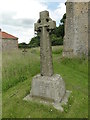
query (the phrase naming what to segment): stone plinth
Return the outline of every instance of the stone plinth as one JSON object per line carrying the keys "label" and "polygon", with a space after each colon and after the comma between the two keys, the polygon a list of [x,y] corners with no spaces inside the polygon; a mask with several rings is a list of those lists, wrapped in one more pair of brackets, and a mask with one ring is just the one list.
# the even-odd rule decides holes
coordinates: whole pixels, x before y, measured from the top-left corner
{"label": "stone plinth", "polygon": [[47,76],[42,76],[39,74],[37,75],[34,77],[33,77],[31,89],[30,94],[25,97],[24,100],[28,101],[32,101],[48,105],[51,105],[49,104],[53,105],[54,108],[61,111],[62,112],[63,112],[63,108],[62,105],[67,103],[68,101],[69,96],[71,92],[67,90],[66,92],[65,84],[61,76],[57,74],[55,74],[52,76],[51,77]]}
{"label": "stone plinth", "polygon": [[63,80],[60,75],[57,74],[52,76],[51,77],[47,76],[36,75],[33,79],[32,82],[32,87],[30,95],[33,97],[35,96],[36,97],[44,98],[50,100],[55,101],[53,102],[57,101],[60,102],[64,96],[65,94],[65,84]]}

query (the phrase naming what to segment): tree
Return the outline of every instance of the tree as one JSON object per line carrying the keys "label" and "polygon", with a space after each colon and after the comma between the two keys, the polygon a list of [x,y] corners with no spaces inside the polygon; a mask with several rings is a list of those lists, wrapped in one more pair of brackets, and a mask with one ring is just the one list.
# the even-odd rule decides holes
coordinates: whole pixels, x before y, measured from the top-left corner
{"label": "tree", "polygon": [[31,48],[32,47],[36,47],[40,46],[40,37],[38,36],[34,37],[33,37],[29,43],[29,47]]}
{"label": "tree", "polygon": [[21,48],[28,48],[28,43],[27,45],[24,41],[23,43],[19,43],[18,47]]}
{"label": "tree", "polygon": [[[63,38],[65,33],[64,32],[65,21],[66,17],[66,13],[65,13],[60,21],[60,22],[59,26],[54,29],[56,30],[51,31],[50,36],[53,47],[55,45],[63,45]],[[36,47],[40,46],[40,38],[38,33],[37,36],[32,38],[29,44],[30,49],[32,47]]]}
{"label": "tree", "polygon": [[64,24],[65,24],[66,14],[66,12],[63,16],[63,18],[59,21]]}
{"label": "tree", "polygon": [[51,37],[52,46],[61,45],[63,45],[63,41],[61,37],[58,37],[54,34],[52,34]]}
{"label": "tree", "polygon": [[54,34],[58,37],[62,37],[63,40],[64,34],[64,29],[65,25],[66,13],[62,16],[64,17],[60,20],[60,23],[58,27],[56,27],[54,31],[53,30],[51,34]]}

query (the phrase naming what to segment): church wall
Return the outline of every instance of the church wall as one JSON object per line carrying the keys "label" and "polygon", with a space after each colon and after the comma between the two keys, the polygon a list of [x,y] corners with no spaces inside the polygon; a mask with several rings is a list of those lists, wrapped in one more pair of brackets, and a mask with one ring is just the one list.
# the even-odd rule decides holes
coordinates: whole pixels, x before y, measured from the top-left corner
{"label": "church wall", "polygon": [[64,47],[63,56],[71,57],[74,56],[79,56],[86,55],[87,57],[88,53],[88,2],[67,2],[66,5],[66,19],[65,32],[64,43]]}

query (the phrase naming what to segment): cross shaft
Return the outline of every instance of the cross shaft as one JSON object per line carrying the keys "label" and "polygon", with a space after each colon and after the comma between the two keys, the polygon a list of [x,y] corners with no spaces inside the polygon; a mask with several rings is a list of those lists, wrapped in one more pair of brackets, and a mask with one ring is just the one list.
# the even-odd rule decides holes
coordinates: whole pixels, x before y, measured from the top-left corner
{"label": "cross shaft", "polygon": [[35,31],[39,32],[40,36],[40,64],[41,62],[40,66],[41,64],[41,70],[40,68],[41,72],[41,75],[44,76],[52,76],[53,74],[53,66],[52,57],[52,53],[51,42],[49,34],[50,30],[54,29],[56,25],[55,21],[52,21],[51,17],[50,19],[49,16],[49,12],[47,11],[44,11],[40,12],[40,19],[36,22],[38,23],[35,23],[34,27]]}

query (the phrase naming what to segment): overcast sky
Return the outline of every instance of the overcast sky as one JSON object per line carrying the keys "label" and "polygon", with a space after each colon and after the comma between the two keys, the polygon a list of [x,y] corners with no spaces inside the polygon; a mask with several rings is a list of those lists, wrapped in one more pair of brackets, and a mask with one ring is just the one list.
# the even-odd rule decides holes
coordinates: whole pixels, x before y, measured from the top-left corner
{"label": "overcast sky", "polygon": [[20,43],[23,42],[29,43],[30,40],[34,35],[35,37],[34,32],[34,23],[38,20],[39,16],[39,12],[43,11],[44,10],[48,10],[50,15],[50,19],[51,18],[56,21],[57,26],[59,25],[60,21],[60,20],[65,12],[66,12],[66,8],[65,4],[66,0],[0,0],[0,29],[1,27],[2,31],[5,31],[19,38],[18,42]]}

